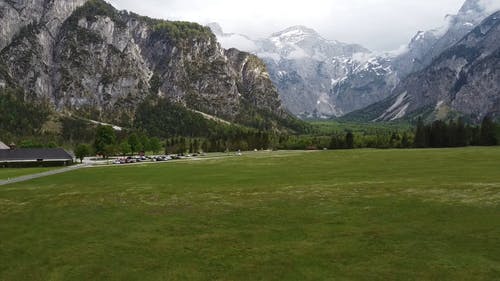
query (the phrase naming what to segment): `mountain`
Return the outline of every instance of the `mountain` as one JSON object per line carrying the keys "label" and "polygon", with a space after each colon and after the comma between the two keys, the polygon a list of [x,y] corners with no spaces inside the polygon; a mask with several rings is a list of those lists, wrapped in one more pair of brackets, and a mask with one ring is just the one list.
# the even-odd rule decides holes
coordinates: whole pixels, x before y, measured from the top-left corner
{"label": "mountain", "polygon": [[[296,115],[303,117],[324,117],[339,116],[381,99],[368,97],[351,102],[349,98],[339,97],[331,94],[333,87],[356,69],[366,69],[372,67],[368,60],[375,56],[367,49],[357,44],[348,44],[324,38],[314,30],[304,26],[294,26],[273,34],[269,38],[254,40],[245,35],[230,33],[224,33],[222,29],[218,24],[213,23],[208,25],[217,36],[222,45],[227,47],[234,46],[255,54],[266,62],[272,80],[277,87],[284,105],[289,110]],[[374,71],[379,72],[378,64]]]}
{"label": "mountain", "polygon": [[393,67],[399,74],[402,78],[411,73],[421,70],[431,64],[434,59],[438,57],[441,53],[461,40],[464,36],[470,32],[487,17],[493,12],[491,8],[485,4],[483,0],[466,0],[456,15],[448,15],[447,18],[448,23],[447,26],[432,30],[426,31],[419,31],[412,39],[408,46],[408,51],[393,59]]}
{"label": "mountain", "polygon": [[427,118],[438,119],[443,119],[459,115],[465,115],[472,121],[478,123],[487,115],[499,117],[500,115],[500,12],[496,12],[481,23],[454,45],[443,52],[427,67],[421,71],[410,75],[399,85],[390,99],[390,105],[375,119],[383,121],[399,119],[417,114],[424,114]]}
{"label": "mountain", "polygon": [[[487,1],[477,0],[467,0],[456,15],[448,16],[448,25],[444,28],[427,31],[419,31],[408,45],[407,51],[397,56],[390,58],[387,63],[390,76],[380,75],[379,80],[362,80],[364,74],[355,72],[342,82],[350,85],[341,89],[335,89],[334,93],[352,97],[350,82],[360,80],[365,82],[365,86],[372,94],[378,91],[386,93],[389,98],[347,115],[345,118],[369,121],[374,120],[381,120],[385,121],[399,119],[407,116],[409,112],[432,112],[435,106],[440,113],[434,114],[432,118],[439,118],[447,116],[450,111],[458,115],[462,114],[471,115],[467,108],[459,106],[451,107],[447,106],[447,99],[435,101],[439,96],[444,97],[450,90],[446,83],[451,83],[451,79],[444,74],[456,73],[459,84],[465,82],[464,77],[470,74],[460,73],[465,65],[477,63],[475,58],[468,57],[466,62],[458,62],[458,58],[463,57],[463,38],[470,35],[494,10],[500,8],[499,4],[494,4],[487,5]],[[469,107],[483,107],[470,118],[476,120],[491,110],[483,104],[472,100],[468,102]],[[456,68],[449,66],[453,69],[448,73],[448,67],[443,67],[443,56],[454,57]],[[475,50],[483,55],[491,54],[491,50],[479,47]],[[477,77],[475,77],[475,83],[490,83]],[[427,93],[425,99],[414,92]],[[500,88],[498,87],[489,90],[497,93]],[[424,104],[428,102],[435,102],[433,106]],[[405,103],[409,99],[413,99],[411,103]],[[382,83],[388,80],[395,83]],[[495,60],[491,57],[490,63]]]}
{"label": "mountain", "polygon": [[125,11],[118,11],[106,2],[98,0],[23,0],[21,1],[0,1],[0,78],[8,87],[24,89],[30,101],[50,104],[57,112],[124,126],[132,126],[137,108],[143,103],[163,99],[183,106],[190,110],[197,111],[243,125],[265,124],[266,128],[278,128],[293,118],[282,107],[277,91],[269,77],[265,64],[255,56],[235,49],[225,50],[218,43],[214,34],[207,28],[194,23],[156,20]]}

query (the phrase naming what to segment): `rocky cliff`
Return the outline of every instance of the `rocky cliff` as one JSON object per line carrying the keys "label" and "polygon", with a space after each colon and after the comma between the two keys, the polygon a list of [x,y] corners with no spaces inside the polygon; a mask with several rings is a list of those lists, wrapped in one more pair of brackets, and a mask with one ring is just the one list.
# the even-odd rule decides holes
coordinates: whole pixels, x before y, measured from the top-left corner
{"label": "rocky cliff", "polygon": [[[377,120],[382,121],[394,120],[422,114],[431,119],[441,119],[461,115],[469,116],[474,121],[494,112],[496,96],[500,95],[500,86],[491,80],[498,76],[497,60],[494,55],[495,49],[500,46],[495,39],[494,32],[484,36],[476,37],[478,28],[484,30],[485,24],[497,16],[489,17],[489,21],[483,22],[493,11],[500,8],[499,2],[476,0],[466,0],[457,14],[448,16],[448,26],[439,29],[418,32],[408,45],[407,51],[398,56],[390,58],[388,75],[381,74],[378,80],[364,79],[364,73],[355,72],[342,82],[351,85],[351,81],[362,80],[365,84],[365,88],[372,95],[378,91],[384,93],[388,98],[346,116],[347,119]],[[345,87],[340,89],[336,89],[339,95],[352,96],[353,87]],[[476,43],[464,43],[464,40],[472,40]],[[487,47],[482,45],[491,42]],[[388,80],[396,83],[387,83]]]}
{"label": "rocky cliff", "polygon": [[[265,65],[255,56],[235,50],[224,50],[209,29],[193,23],[156,20],[125,11],[118,11],[102,0],[43,0],[15,1],[1,0],[0,8],[0,80],[5,80],[9,85],[22,87],[31,99],[49,102],[57,111],[105,122],[111,122],[126,126],[131,124],[136,107],[149,96],[154,95],[183,105],[189,108],[235,122],[255,117],[255,111],[277,119],[290,118],[282,107],[276,89],[269,78]],[[248,112],[252,112],[253,116],[247,116]]]}
{"label": "rocky cliff", "polygon": [[350,102],[348,97],[342,101],[337,100],[337,96],[331,94],[332,88],[340,81],[356,69],[364,66],[371,52],[361,46],[354,44],[349,44],[324,38],[313,29],[302,26],[294,26],[273,34],[267,38],[254,40],[244,35],[224,33],[221,27],[216,22],[208,25],[217,36],[220,42],[227,47],[237,47],[253,53],[264,60],[270,73],[270,77],[277,87],[284,105],[289,110],[296,115],[303,117],[323,117],[338,116],[367,105],[375,100],[369,98],[365,99],[358,98],[355,102]]}
{"label": "rocky cliff", "polygon": [[468,117],[474,122],[479,122],[487,115],[500,116],[500,12],[497,12],[486,19],[456,44],[446,50],[427,67],[421,71],[411,75],[402,82],[394,92],[390,105],[376,120],[394,120],[420,113],[431,119],[443,119],[459,115],[464,115]]}

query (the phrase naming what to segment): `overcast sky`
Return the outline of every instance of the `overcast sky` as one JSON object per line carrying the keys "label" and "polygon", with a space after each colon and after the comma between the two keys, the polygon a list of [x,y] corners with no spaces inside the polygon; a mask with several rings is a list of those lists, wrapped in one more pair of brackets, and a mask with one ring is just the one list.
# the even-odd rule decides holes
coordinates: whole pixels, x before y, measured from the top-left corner
{"label": "overcast sky", "polygon": [[358,43],[376,51],[391,51],[407,43],[418,30],[427,30],[445,25],[445,15],[450,14],[456,14],[464,0],[306,0],[158,0],[110,0],[117,9],[124,9],[152,17],[173,20],[182,20],[193,21],[203,24],[211,22],[218,22],[226,32],[242,33],[254,38],[266,37],[271,34],[293,25],[303,25],[308,26],[316,30],[326,38],[352,43]]}

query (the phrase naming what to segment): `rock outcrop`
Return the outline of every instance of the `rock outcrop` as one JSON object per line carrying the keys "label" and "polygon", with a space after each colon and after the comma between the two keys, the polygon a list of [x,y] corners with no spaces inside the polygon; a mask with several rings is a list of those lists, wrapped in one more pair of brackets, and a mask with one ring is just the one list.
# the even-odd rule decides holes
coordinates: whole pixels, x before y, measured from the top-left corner
{"label": "rock outcrop", "polygon": [[33,100],[50,102],[57,111],[87,118],[126,126],[131,124],[136,107],[151,94],[183,105],[189,108],[230,121],[244,120],[246,112],[263,112],[271,118],[291,118],[281,105],[277,91],[270,80],[264,63],[253,55],[235,50],[226,50],[221,47],[210,29],[194,23],[165,21],[147,18],[125,11],[118,11],[104,1],[98,0],[32,0],[28,1],[0,1],[0,79],[11,85],[23,88]]}
{"label": "rock outcrop", "polygon": [[376,119],[385,121],[398,119],[416,114],[424,114],[427,118],[438,119],[443,119],[459,115],[465,115],[472,121],[478,123],[487,115],[500,117],[500,12],[497,12],[486,19],[456,44],[447,49],[426,68],[421,71],[411,75],[402,82],[394,92],[391,105]]}

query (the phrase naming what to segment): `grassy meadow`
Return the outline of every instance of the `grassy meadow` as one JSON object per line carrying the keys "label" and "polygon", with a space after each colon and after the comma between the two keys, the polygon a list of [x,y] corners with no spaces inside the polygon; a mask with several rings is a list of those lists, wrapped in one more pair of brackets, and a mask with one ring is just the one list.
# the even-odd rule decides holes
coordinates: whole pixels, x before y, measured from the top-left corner
{"label": "grassy meadow", "polygon": [[32,174],[34,174],[46,172],[58,168],[42,167],[40,168],[0,168],[0,180],[6,180],[10,178],[14,178]]}
{"label": "grassy meadow", "polygon": [[22,183],[0,187],[0,280],[440,280],[500,280],[500,147],[428,150],[372,150],[250,153],[237,157],[132,166],[89,168]]}

